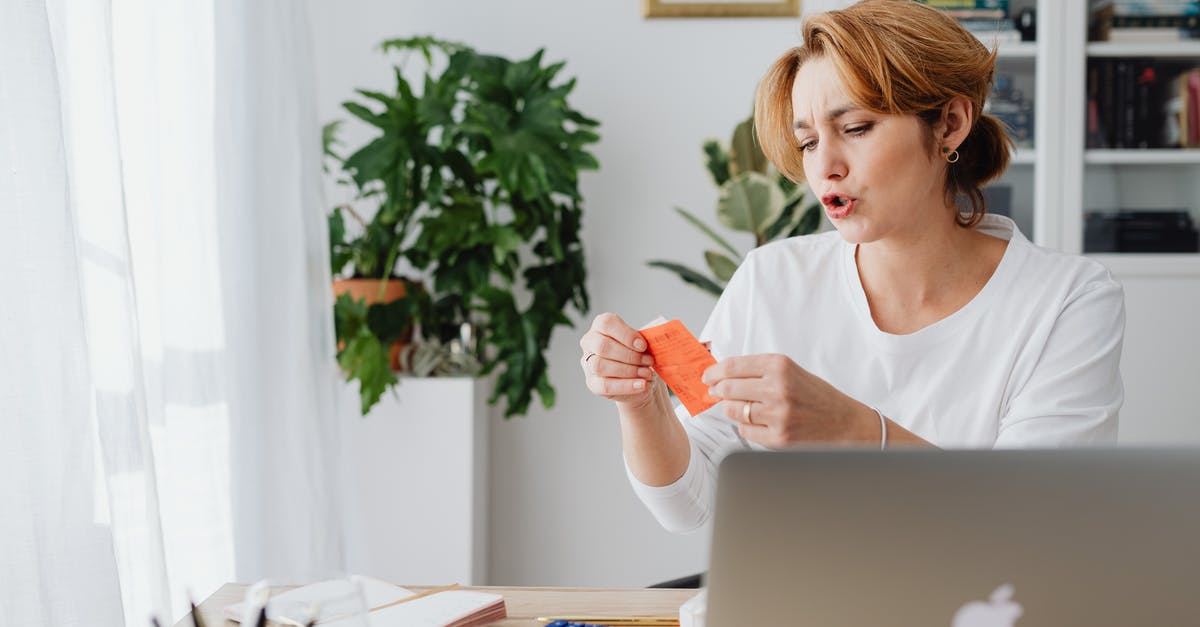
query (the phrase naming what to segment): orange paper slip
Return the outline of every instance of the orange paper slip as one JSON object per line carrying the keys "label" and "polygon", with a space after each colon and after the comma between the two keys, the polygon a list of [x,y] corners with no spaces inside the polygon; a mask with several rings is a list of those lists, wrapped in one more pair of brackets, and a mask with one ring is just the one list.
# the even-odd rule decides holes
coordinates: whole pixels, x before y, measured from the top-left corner
{"label": "orange paper slip", "polygon": [[693,417],[719,402],[707,394],[707,386],[700,380],[704,371],[716,363],[713,356],[679,320],[672,320],[663,324],[640,330],[641,335],[647,343],[649,352],[654,360],[653,368],[680,400]]}

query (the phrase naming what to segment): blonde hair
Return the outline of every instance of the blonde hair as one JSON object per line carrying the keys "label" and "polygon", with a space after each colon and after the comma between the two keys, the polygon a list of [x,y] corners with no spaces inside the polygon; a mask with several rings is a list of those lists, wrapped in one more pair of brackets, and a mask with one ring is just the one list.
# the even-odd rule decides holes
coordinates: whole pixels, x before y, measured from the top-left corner
{"label": "blonde hair", "polygon": [[959,225],[974,226],[987,210],[980,187],[1005,172],[1013,143],[1001,122],[981,110],[992,87],[996,55],[950,17],[933,8],[908,0],[865,0],[846,9],[811,15],[802,24],[804,45],[790,49],[773,63],[757,87],[755,114],[756,134],[765,154],[780,172],[795,182],[805,180],[801,154],[793,130],[792,87],[800,67],[810,59],[829,58],[855,104],[880,114],[915,114],[928,128],[926,150],[934,150],[933,127],[941,118],[944,107],[953,98],[964,96],[971,102],[974,124],[958,150],[960,160],[947,168],[945,187],[948,203],[963,195],[970,203],[971,214],[958,216]]}

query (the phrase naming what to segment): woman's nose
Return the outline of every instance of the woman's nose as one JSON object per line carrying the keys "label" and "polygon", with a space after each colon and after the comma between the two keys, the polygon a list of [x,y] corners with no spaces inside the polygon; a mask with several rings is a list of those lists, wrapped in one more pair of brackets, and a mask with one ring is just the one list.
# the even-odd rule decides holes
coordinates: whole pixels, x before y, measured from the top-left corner
{"label": "woman's nose", "polygon": [[826,180],[839,180],[845,177],[848,170],[846,161],[843,154],[834,146],[818,144],[815,148],[816,173],[819,178]]}

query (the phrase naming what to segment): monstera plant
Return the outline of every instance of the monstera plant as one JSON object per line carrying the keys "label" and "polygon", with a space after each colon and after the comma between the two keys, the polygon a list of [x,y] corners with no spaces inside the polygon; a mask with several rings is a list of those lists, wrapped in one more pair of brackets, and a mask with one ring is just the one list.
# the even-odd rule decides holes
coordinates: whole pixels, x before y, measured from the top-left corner
{"label": "monstera plant", "polygon": [[[559,79],[564,63],[543,64],[543,50],[517,61],[478,52],[466,45],[424,37],[386,41],[381,46],[421,62],[419,80],[410,83],[403,65],[394,66],[395,89],[389,93],[357,89],[358,99],[343,104],[345,110],[372,128],[371,140],[344,158],[335,153],[334,126],[327,126],[327,157],[338,169],[339,180],[352,187],[359,210],[343,205],[328,218],[334,277],[357,277],[401,284],[404,288],[384,299],[385,287],[370,289],[375,302],[348,292],[337,297],[334,314],[339,344],[338,362],[349,379],[359,379],[363,414],[397,381],[387,348],[400,339],[411,343],[416,350],[403,351],[422,372],[456,374],[478,372],[497,375],[490,402],[505,399],[505,417],[526,413],[535,391],[546,408],[556,400],[544,355],[555,327],[573,324],[566,311],[587,312],[584,253],[579,235],[583,205],[578,186],[579,171],[599,168],[586,146],[598,141],[597,123],[569,106],[567,99],[576,81]],[[458,353],[438,356],[445,346]]]}
{"label": "monstera plant", "polygon": [[[703,143],[707,169],[720,190],[716,210],[718,221],[729,230],[753,234],[756,247],[777,239],[812,233],[819,229],[821,212],[819,203],[813,202],[804,207],[805,194],[802,188],[774,170],[754,138],[752,117],[737,125],[728,148],[712,138]],[[683,208],[675,207],[676,211],[686,220],[710,238],[720,248],[705,250],[704,256],[710,275],[675,262],[660,260],[649,261],[647,265],[673,271],[684,281],[718,297],[741,262],[742,254],[713,228]]]}

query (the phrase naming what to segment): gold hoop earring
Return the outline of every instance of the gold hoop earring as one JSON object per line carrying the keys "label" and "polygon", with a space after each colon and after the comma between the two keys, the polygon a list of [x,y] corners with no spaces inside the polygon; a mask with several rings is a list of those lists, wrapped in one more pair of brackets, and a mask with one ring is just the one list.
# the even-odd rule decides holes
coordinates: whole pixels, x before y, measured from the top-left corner
{"label": "gold hoop earring", "polygon": [[958,162],[960,158],[960,155],[956,149],[948,154],[945,158],[947,162],[952,164]]}

